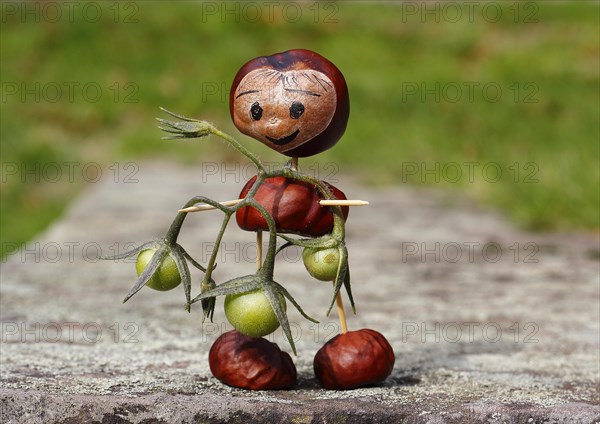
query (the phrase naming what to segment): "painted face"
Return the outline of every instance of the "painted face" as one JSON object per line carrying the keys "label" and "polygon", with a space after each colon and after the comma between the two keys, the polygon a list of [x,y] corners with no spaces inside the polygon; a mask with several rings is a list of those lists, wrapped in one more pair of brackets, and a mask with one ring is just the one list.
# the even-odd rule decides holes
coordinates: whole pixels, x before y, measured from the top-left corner
{"label": "painted face", "polygon": [[303,70],[283,72],[271,69],[258,69],[250,72],[242,79],[235,93],[234,108],[234,123],[239,128],[243,128],[245,133],[278,151],[283,152],[290,150],[314,138],[328,127],[334,115],[336,107],[336,93],[332,82],[325,74],[312,70]]}
{"label": "painted face", "polygon": [[333,64],[318,54],[305,50],[292,50],[277,55],[256,58],[246,64],[237,74],[230,95],[230,108],[233,122],[240,131],[260,141],[278,152],[291,156],[308,156],[316,154],[334,145],[344,132],[349,112],[347,89],[342,75]]}

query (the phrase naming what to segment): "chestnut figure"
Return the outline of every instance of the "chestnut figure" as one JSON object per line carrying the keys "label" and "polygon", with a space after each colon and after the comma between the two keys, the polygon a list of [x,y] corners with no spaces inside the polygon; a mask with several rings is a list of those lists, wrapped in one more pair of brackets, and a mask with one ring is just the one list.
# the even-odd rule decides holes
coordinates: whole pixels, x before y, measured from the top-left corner
{"label": "chestnut figure", "polygon": [[272,390],[287,389],[293,387],[296,381],[297,375],[296,369],[289,354],[280,350],[278,346],[263,338],[252,338],[234,330],[223,334],[213,344],[209,353],[209,363],[212,374],[223,383],[238,388],[254,390]]}
{"label": "chestnut figure", "polygon": [[[331,232],[333,228],[333,212],[331,207],[321,206],[318,202],[324,198],[319,189],[312,185],[301,181],[282,177],[266,178],[254,196],[255,200],[262,205],[273,218],[279,233],[288,233],[311,237],[317,237]],[[257,209],[246,205],[236,212],[236,220],[240,228],[247,231],[269,231],[267,222]],[[346,195],[331,184],[325,183],[336,199],[346,200]],[[248,181],[240,193],[239,198],[245,198],[256,180],[256,176]],[[346,206],[341,208],[345,220],[348,216],[349,208]]]}
{"label": "chestnut figure", "polygon": [[338,335],[325,344],[316,354],[314,360],[314,372],[321,385],[327,389],[345,390],[372,385],[382,382],[389,376],[393,369],[395,358],[392,347],[383,335],[373,329],[363,329]]}
{"label": "chestnut figure", "polygon": [[345,131],[349,115],[349,102],[347,85],[343,76],[337,67],[323,56],[309,50],[297,49],[268,56],[257,57],[244,64],[235,76],[230,92],[230,113],[235,126],[243,133],[260,141],[278,152],[291,157],[305,157],[315,155],[328,149],[337,143]]}

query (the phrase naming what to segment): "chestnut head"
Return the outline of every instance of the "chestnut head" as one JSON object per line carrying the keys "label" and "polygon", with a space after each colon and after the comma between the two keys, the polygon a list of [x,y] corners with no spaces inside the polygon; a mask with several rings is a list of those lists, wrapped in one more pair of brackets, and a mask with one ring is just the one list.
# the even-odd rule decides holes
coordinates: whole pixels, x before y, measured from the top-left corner
{"label": "chestnut head", "polygon": [[244,64],[235,76],[230,93],[230,111],[234,124],[241,132],[258,140],[275,150],[290,157],[305,157],[314,155],[326,150],[336,144],[345,131],[349,114],[349,99],[345,79],[337,67],[323,56],[309,50],[298,49],[267,56],[257,57]]}

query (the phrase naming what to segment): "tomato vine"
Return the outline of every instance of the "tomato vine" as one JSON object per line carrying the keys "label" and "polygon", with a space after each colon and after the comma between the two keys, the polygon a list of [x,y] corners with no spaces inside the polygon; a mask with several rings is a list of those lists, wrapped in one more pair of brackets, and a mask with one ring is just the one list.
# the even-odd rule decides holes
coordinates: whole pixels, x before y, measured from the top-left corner
{"label": "tomato vine", "polygon": [[[339,256],[339,263],[333,286],[333,296],[327,311],[328,316],[343,284],[355,312],[355,306],[351,291],[347,249],[345,243],[345,218],[341,206],[330,206],[333,216],[333,227],[331,233],[316,237],[295,238],[278,232],[274,217],[254,197],[267,178],[283,177],[308,184],[317,189],[322,198],[330,200],[335,198],[327,184],[311,176],[303,174],[292,167],[290,162],[281,168],[268,171],[258,158],[231,136],[221,131],[208,122],[190,118],[162,109],[166,113],[178,119],[178,121],[156,118],[160,124],[159,128],[169,134],[165,139],[203,138],[213,135],[222,139],[252,162],[257,167],[257,176],[246,196],[233,206],[226,206],[214,200],[204,196],[193,197],[184,204],[183,208],[205,204],[209,205],[223,213],[223,220],[214,243],[215,247],[205,267],[199,264],[177,241],[188,212],[179,211],[162,240],[152,241],[125,253],[105,259],[118,259],[128,257],[150,248],[156,249],[156,252],[124,300],[125,302],[146,285],[158,271],[162,261],[169,255],[174,260],[183,284],[186,300],[185,309],[189,311],[192,305],[200,301],[203,312],[203,319],[213,319],[216,297],[250,292],[256,290],[262,290],[272,307],[292,350],[296,351],[287,315],[285,301],[291,302],[304,318],[316,323],[318,321],[306,314],[302,308],[290,293],[280,284],[274,280],[275,255],[285,248],[293,245],[305,248],[322,249],[337,249]],[[238,277],[220,284],[216,283],[212,277],[222,239],[232,216],[243,207],[250,207],[256,209],[268,224],[269,238],[265,259],[255,274]],[[204,273],[200,288],[200,294],[191,299],[191,277],[188,262]],[[285,240],[285,244],[277,250],[277,236]]]}

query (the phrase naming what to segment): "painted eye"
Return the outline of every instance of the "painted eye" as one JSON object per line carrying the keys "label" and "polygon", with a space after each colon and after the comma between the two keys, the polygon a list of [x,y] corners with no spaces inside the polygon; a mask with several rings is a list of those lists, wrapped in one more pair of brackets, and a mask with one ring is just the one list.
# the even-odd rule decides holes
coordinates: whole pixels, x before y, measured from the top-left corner
{"label": "painted eye", "polygon": [[293,119],[298,119],[303,114],[305,109],[302,103],[298,102],[293,102],[291,106],[290,107],[290,117]]}
{"label": "painted eye", "polygon": [[251,118],[255,121],[257,121],[261,119],[263,113],[263,109],[262,108],[257,101],[251,105],[250,112]]}

